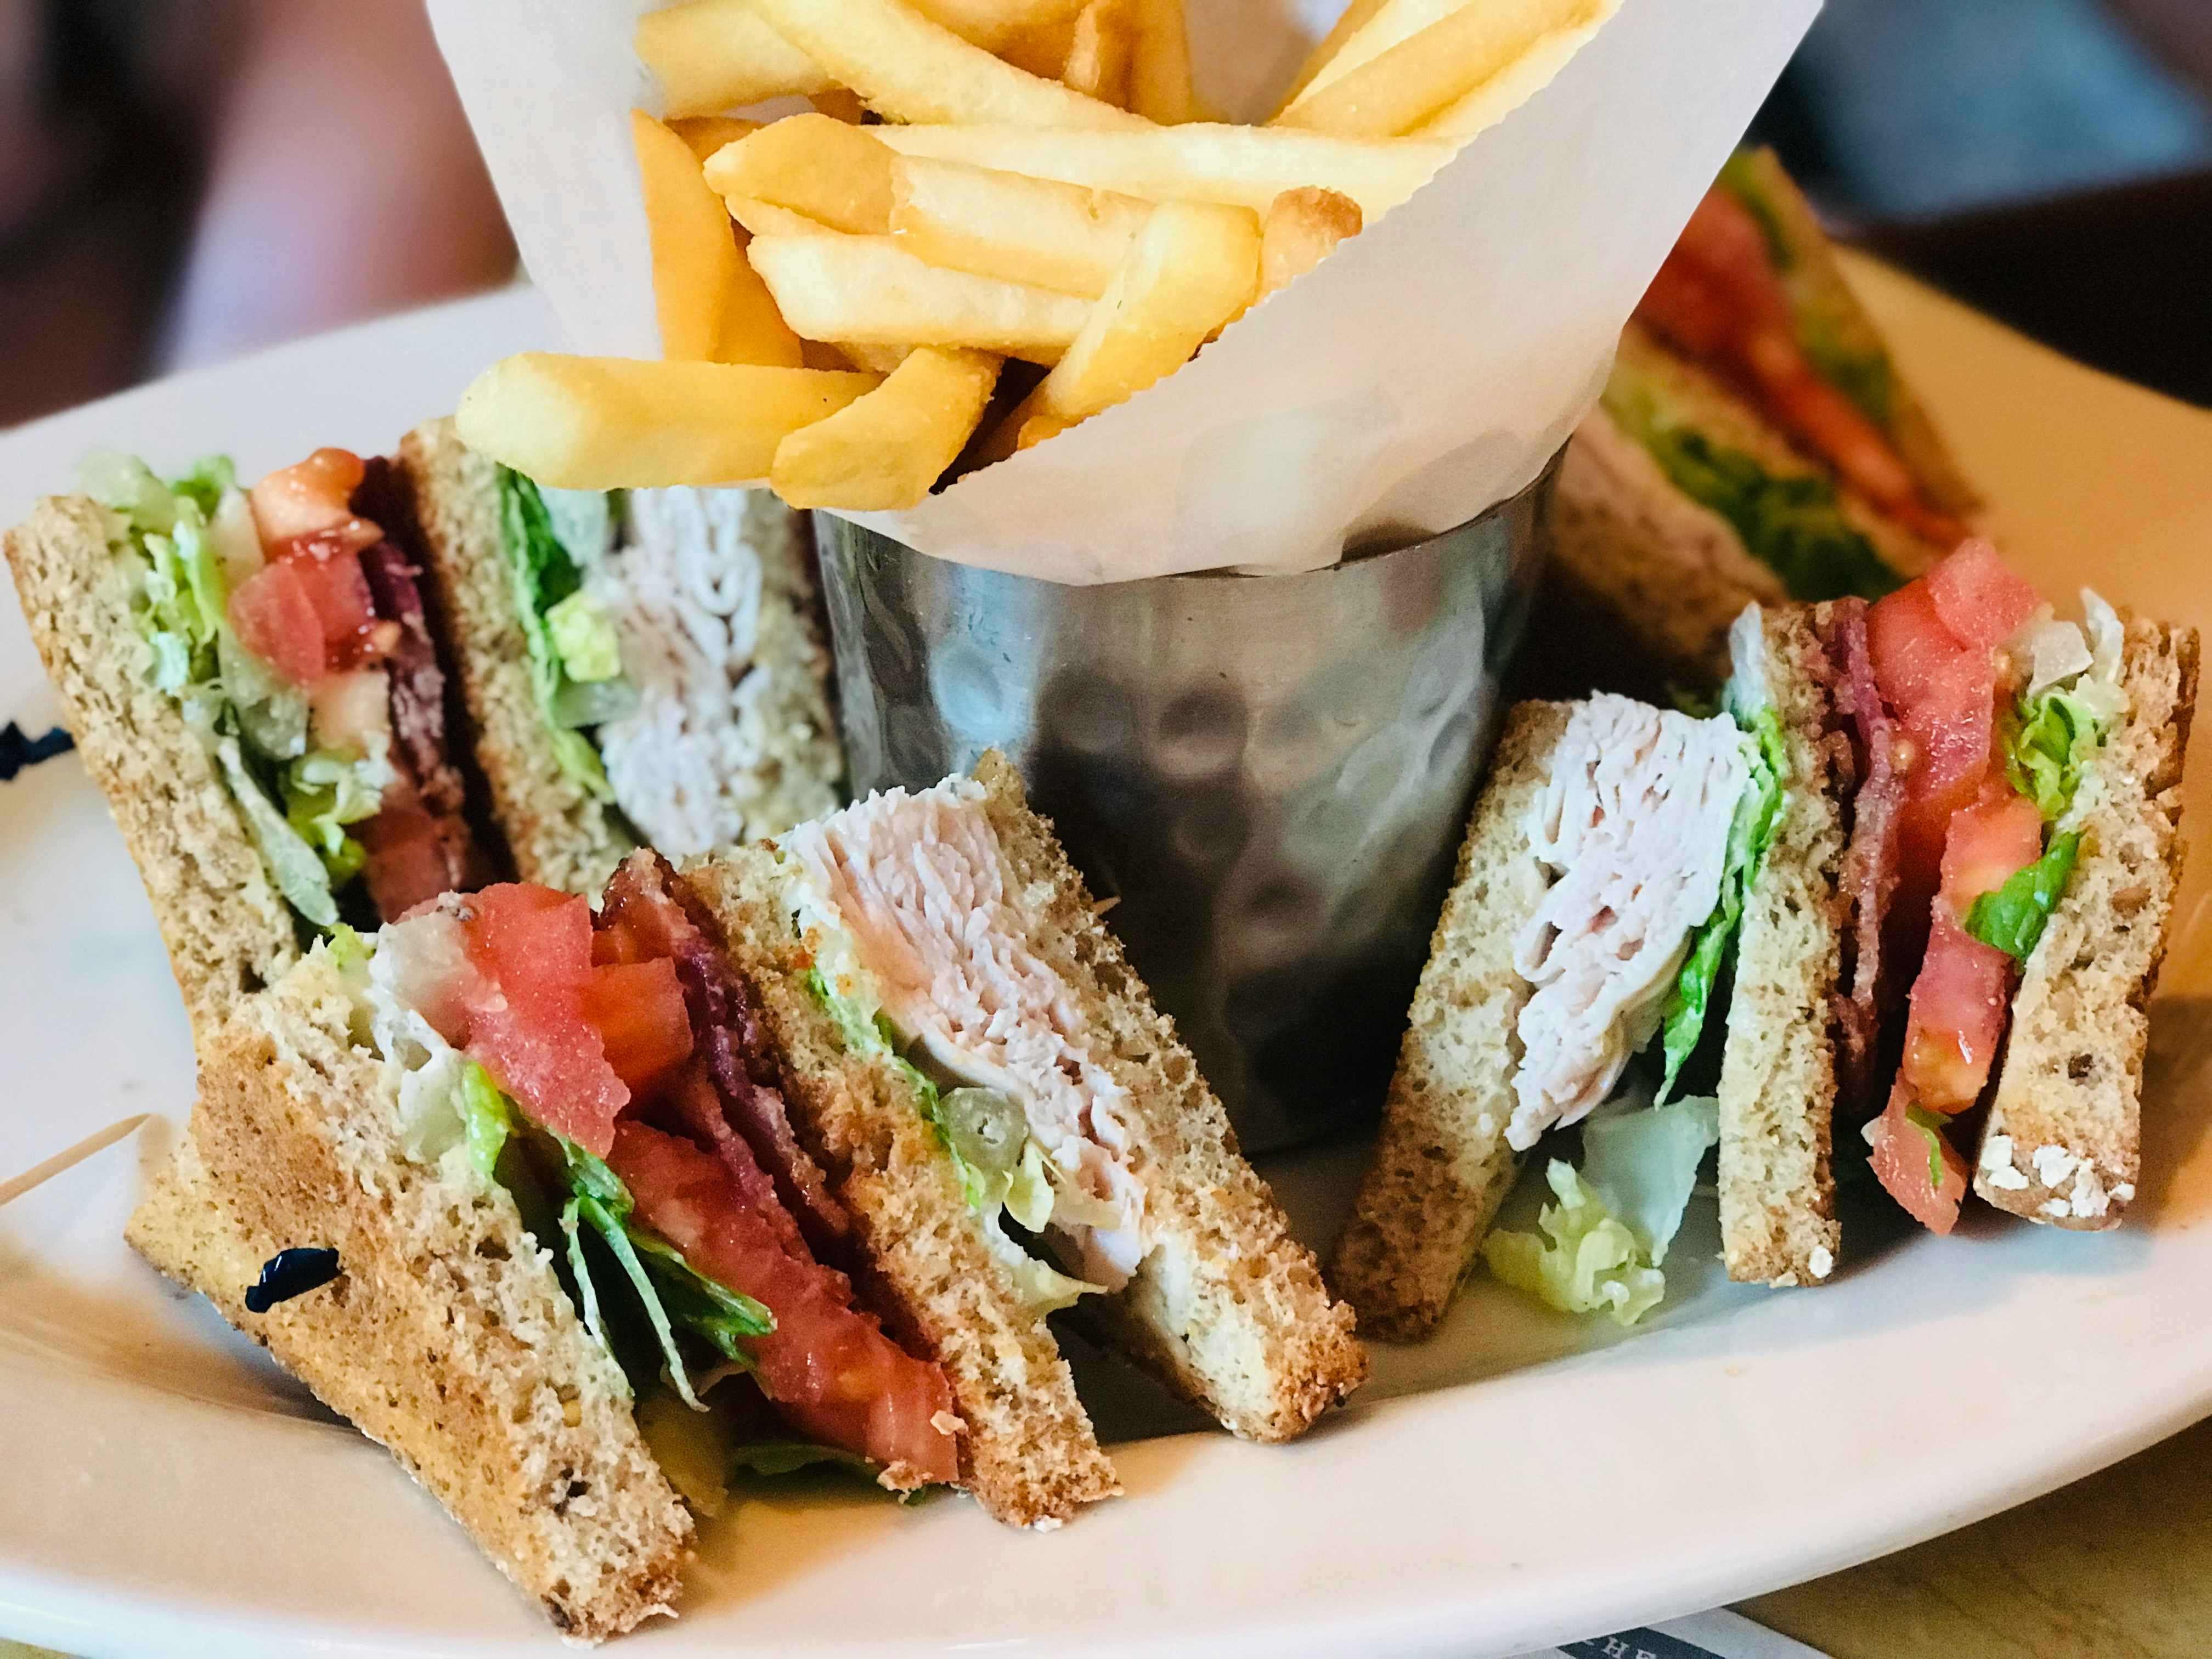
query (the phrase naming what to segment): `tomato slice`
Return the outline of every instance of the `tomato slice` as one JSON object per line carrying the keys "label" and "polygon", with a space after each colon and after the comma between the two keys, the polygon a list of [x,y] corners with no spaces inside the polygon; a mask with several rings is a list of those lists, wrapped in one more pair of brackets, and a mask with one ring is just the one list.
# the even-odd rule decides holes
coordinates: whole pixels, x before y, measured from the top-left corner
{"label": "tomato slice", "polygon": [[1939,1133],[1933,1149],[1941,1170],[1941,1181],[1930,1182],[1930,1147],[1928,1133],[1905,1116],[1914,1099],[1901,1079],[1885,1113],[1872,1124],[1869,1135],[1871,1166],[1883,1186],[1911,1216],[1940,1237],[1954,1229],[1966,1188],[1967,1166],[1962,1155]]}
{"label": "tomato slice", "polygon": [[1984,538],[1967,540],[1929,573],[1927,579],[1930,600],[1944,627],[1966,647],[1990,650],[2001,644],[2020,629],[2042,605],[2034,587],[2006,564],[1993,544]]}
{"label": "tomato slice", "polygon": [[295,538],[343,525],[355,519],[350,503],[366,476],[366,464],[359,456],[339,447],[319,448],[301,462],[265,476],[250,491],[250,506],[264,549],[273,557]]}
{"label": "tomato slice", "polygon": [[227,608],[229,622],[240,643],[292,685],[312,686],[322,678],[328,667],[321,616],[307,580],[295,562],[287,561],[267,564],[232,591]]}
{"label": "tomato slice", "polygon": [[480,890],[460,908],[469,951],[484,989],[466,1007],[467,1049],[537,1121],[604,1158],[612,1141],[615,1119],[629,1102],[629,1091],[608,1060],[602,1039],[585,1016],[585,997],[592,970],[592,917],[586,900],[532,884],[503,884]]}
{"label": "tomato slice", "polygon": [[776,1319],[776,1329],[750,1343],[763,1391],[800,1433],[866,1456],[921,1481],[950,1482],[958,1474],[957,1442],[943,1426],[953,1408],[949,1384],[938,1366],[905,1352],[872,1317],[854,1305],[851,1283],[842,1274],[787,1249],[761,1210],[746,1201],[732,1174],[714,1157],[682,1139],[630,1118],[616,1126],[608,1161],[630,1190],[640,1222],[678,1247],[695,1269],[764,1304]]}
{"label": "tomato slice", "polygon": [[679,1064],[691,1054],[694,1043],[692,1026],[672,959],[594,965],[583,989],[582,1015],[601,1038],[607,1061],[634,1097],[642,1101]]}

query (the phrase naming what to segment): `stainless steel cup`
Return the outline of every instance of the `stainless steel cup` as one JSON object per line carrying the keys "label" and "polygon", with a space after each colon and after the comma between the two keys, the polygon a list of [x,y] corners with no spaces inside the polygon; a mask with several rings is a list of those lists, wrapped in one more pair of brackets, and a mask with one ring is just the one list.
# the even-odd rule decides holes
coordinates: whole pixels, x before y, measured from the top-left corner
{"label": "stainless steel cup", "polygon": [[1550,471],[1522,494],[1443,536],[1310,573],[1258,577],[1211,574],[1072,587],[945,562],[826,514],[816,519],[854,788],[927,786],[995,746],[1010,756],[1097,896],[1118,900],[1110,922],[1192,1048],[1251,1151],[1289,1145],[1369,1113],[1380,1100],[1498,710],[1500,677],[1517,645],[1539,570]]}

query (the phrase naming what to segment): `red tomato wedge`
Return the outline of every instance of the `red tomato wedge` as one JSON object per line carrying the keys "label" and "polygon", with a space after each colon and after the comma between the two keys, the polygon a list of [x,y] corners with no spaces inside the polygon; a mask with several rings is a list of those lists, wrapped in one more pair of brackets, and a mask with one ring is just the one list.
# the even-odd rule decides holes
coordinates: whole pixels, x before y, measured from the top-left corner
{"label": "red tomato wedge", "polygon": [[250,503],[262,545],[273,556],[295,538],[343,525],[355,520],[350,503],[366,476],[366,464],[352,452],[329,447],[318,449],[301,462],[265,476],[250,491]]}
{"label": "red tomato wedge", "polygon": [[1748,209],[1728,190],[1716,185],[1701,202],[1638,307],[1638,318],[1682,351],[1728,374],[1752,392],[1770,416],[1811,453],[1822,459],[1892,515],[1931,542],[1949,546],[1966,535],[1966,526],[1924,501],[1915,479],[1885,434],[1854,403],[1820,375],[1799,343],[1791,312],[1762,228]]}
{"label": "red tomato wedge", "polygon": [[385,629],[379,625],[369,586],[361,567],[357,550],[329,545],[319,538],[308,538],[293,544],[293,550],[264,569],[289,568],[295,571],[316,613],[327,663],[333,671],[357,668],[383,654],[379,648]]}
{"label": "red tomato wedge", "polygon": [[612,1141],[616,1117],[629,1102],[629,1091],[608,1060],[601,1037],[585,1017],[585,999],[592,972],[592,915],[586,900],[532,884],[503,884],[483,889],[459,907],[470,958],[479,971],[483,990],[466,1006],[467,1051],[539,1122],[604,1158]]}
{"label": "red tomato wedge", "polygon": [[1965,647],[1989,650],[2004,642],[2033,616],[2043,603],[2033,586],[2007,566],[1993,544],[1984,538],[1967,540],[1928,574],[1927,583],[1933,605],[1944,627]]}
{"label": "red tomato wedge", "polygon": [[283,561],[266,565],[231,592],[227,607],[229,621],[241,644],[286,680],[296,686],[311,686],[325,677],[327,663],[321,615],[306,580],[295,562]]}
{"label": "red tomato wedge", "polygon": [[1882,1185],[1911,1216],[1937,1235],[1947,1235],[1954,1226],[1966,1188],[1967,1166],[1963,1157],[1943,1135],[1937,1134],[1933,1150],[1941,1165],[1941,1182],[1930,1182],[1930,1146],[1928,1133],[1911,1122],[1905,1115],[1913,1098],[1900,1079],[1886,1112],[1874,1122],[1869,1134],[1871,1165]]}
{"label": "red tomato wedge", "polygon": [[583,988],[582,1016],[600,1036],[607,1060],[634,1098],[647,1097],[694,1049],[692,1026],[672,959],[594,965]]}
{"label": "red tomato wedge", "polygon": [[763,1392],[800,1432],[875,1460],[908,1479],[949,1483],[958,1475],[958,1442],[939,1424],[951,1420],[951,1390],[939,1367],[909,1355],[884,1334],[874,1318],[853,1306],[851,1284],[841,1274],[786,1249],[768,1220],[744,1200],[734,1179],[715,1158],[680,1138],[629,1119],[617,1126],[607,1160],[634,1196],[636,1220],[679,1249],[695,1269],[766,1304],[776,1319],[775,1331],[750,1343]]}

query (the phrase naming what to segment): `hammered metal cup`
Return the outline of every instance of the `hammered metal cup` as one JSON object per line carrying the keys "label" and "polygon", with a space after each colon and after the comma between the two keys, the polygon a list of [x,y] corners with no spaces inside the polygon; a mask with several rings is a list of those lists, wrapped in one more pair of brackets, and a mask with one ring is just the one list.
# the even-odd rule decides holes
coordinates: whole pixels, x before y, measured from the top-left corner
{"label": "hammered metal cup", "polygon": [[1073,587],[945,562],[826,514],[816,520],[854,789],[927,786],[996,746],[1013,760],[1097,896],[1117,900],[1110,922],[1220,1095],[1248,1150],[1285,1146],[1358,1119],[1378,1103],[1498,714],[1500,678],[1518,642],[1539,571],[1550,469],[1528,490],[1443,536],[1310,573],[1256,577],[1209,574]]}

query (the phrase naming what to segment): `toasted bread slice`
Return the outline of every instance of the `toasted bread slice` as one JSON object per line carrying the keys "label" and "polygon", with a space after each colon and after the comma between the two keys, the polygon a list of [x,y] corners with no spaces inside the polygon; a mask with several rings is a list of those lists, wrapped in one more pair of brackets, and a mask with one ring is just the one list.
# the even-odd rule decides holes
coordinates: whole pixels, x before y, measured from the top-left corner
{"label": "toasted bread slice", "polygon": [[1512,1032],[1531,988],[1513,969],[1514,943],[1550,884],[1523,828],[1571,710],[1567,703],[1524,702],[1510,712],[1459,858],[1454,884],[1436,929],[1385,1103],[1381,1139],[1358,1192],[1353,1218],[1333,1261],[1331,1282],[1355,1309],[1363,1331],[1389,1340],[1425,1337],[1440,1320],[1520,1165],[1506,1139],[1517,1056]]}
{"label": "toasted bread slice", "polygon": [[136,553],[110,544],[106,512],[88,498],[49,498],[5,538],[5,548],[30,630],[88,772],[104,793],[147,891],[196,1032],[211,1030],[242,998],[279,977],[300,956],[301,925],[267,872],[213,757],[186,723],[177,701],[153,684],[153,653],[132,615],[147,567]]}
{"label": "toasted bread slice", "polygon": [[[393,1091],[377,1060],[350,1036],[353,1004],[325,955],[315,952],[268,991],[242,1000],[202,1045],[201,1091],[185,1139],[129,1223],[127,1239],[154,1265],[203,1295],[327,1403],[391,1450],[568,1637],[595,1642],[671,1609],[692,1530],[690,1519],[641,1438],[620,1369],[586,1330],[504,1188],[454,1179],[404,1153]],[[302,1244],[337,1249],[341,1273],[331,1283],[254,1314],[243,1300],[262,1263],[283,1248]]]}
{"label": "toasted bread slice", "polygon": [[2128,618],[2120,675],[2130,703],[2124,721],[2084,772],[2077,806],[2082,838],[2075,872],[2026,968],[2013,1004],[2010,1033],[1977,1159],[1974,1190],[1991,1205],[2033,1220],[2079,1231],[2116,1226],[2139,1186],[2141,1092],[2148,1033],[2147,1012],[2171,926],[2184,851],[2179,832],[2182,773],[2197,693],[2199,643],[2196,629]]}
{"label": "toasted bread slice", "polygon": [[702,860],[681,878],[708,915],[722,945],[759,994],[769,1036],[782,1058],[793,1127],[857,1224],[866,1258],[859,1273],[891,1334],[942,1366],[967,1429],[962,1443],[962,1481],[991,1515],[1014,1525],[1057,1524],[1088,1504],[1121,1492],[1044,1316],[1024,1301],[984,1238],[910,1082],[881,1059],[854,1054],[803,980],[810,961],[781,895],[782,882],[773,848],[756,845]]}
{"label": "toasted bread slice", "polygon": [[1837,727],[1825,651],[1807,606],[1765,610],[1760,623],[1768,686],[1782,729],[1788,765],[1781,823],[1747,894],[1739,939],[1719,1085],[1718,1182],[1723,1259],[1731,1279],[1785,1285],[1819,1283],[1832,1272],[1840,1240],[1831,1164],[1832,1125],[1838,1087],[1833,1009],[1848,906],[1838,884],[1844,842],[1842,798],[1852,772],[1848,739]]}
{"label": "toasted bread slice", "polygon": [[561,767],[531,677],[527,643],[518,617],[514,577],[506,549],[497,465],[462,445],[449,418],[419,425],[401,441],[396,460],[411,493],[414,518],[423,544],[416,550],[431,596],[441,657],[457,679],[476,738],[476,759],[520,878],[595,897],[634,843],[617,814]]}
{"label": "toasted bread slice", "polygon": [[1029,931],[1029,944],[1070,988],[1086,1028],[1099,1036],[1098,1058],[1130,1093],[1123,1120],[1129,1139],[1128,1162],[1145,1181],[1151,1251],[1127,1285],[1112,1296],[1084,1298],[1076,1312],[1099,1323],[1118,1345],[1238,1435],[1263,1442],[1291,1439],[1366,1380],[1369,1357],[1354,1335],[1353,1310],[1332,1298],[1311,1252],[1295,1238],[1270,1189],[1242,1155],[1224,1110],[1166,1016],[1159,1012],[1045,820],[1030,811],[1017,771],[994,750],[974,768]]}

